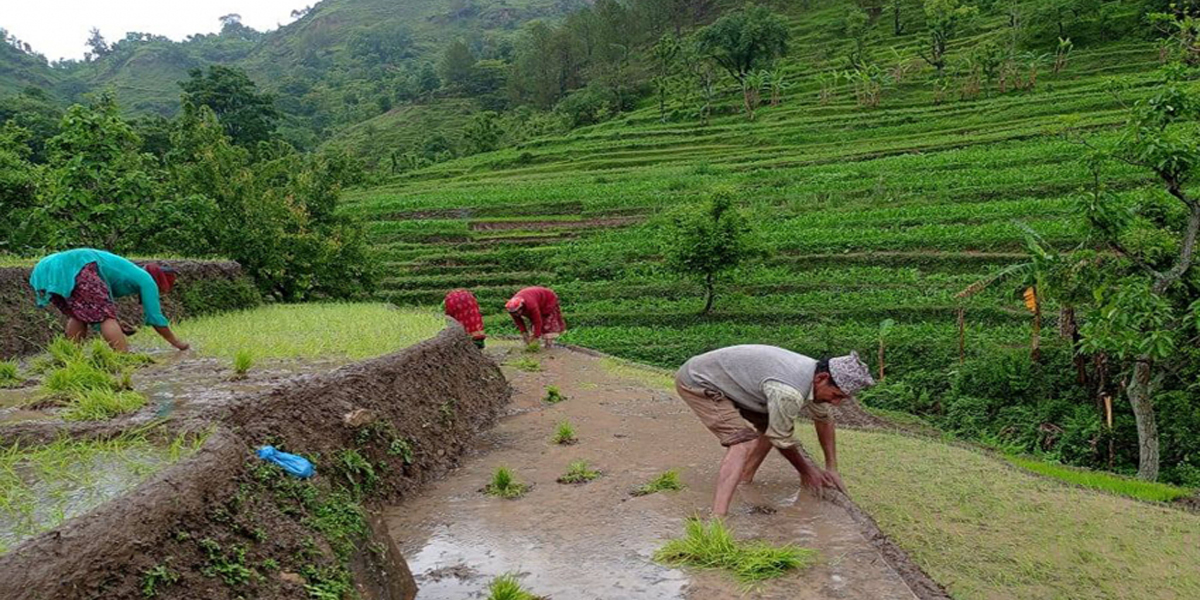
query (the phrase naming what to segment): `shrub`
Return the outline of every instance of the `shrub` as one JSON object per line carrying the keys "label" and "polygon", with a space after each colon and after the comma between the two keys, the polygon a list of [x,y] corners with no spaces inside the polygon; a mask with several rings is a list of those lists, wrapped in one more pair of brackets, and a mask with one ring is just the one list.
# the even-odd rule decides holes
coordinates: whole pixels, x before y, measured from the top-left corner
{"label": "shrub", "polygon": [[173,295],[177,297],[186,315],[192,317],[215,313],[252,308],[261,304],[261,294],[248,278],[240,277],[233,279],[206,279],[184,282]]}

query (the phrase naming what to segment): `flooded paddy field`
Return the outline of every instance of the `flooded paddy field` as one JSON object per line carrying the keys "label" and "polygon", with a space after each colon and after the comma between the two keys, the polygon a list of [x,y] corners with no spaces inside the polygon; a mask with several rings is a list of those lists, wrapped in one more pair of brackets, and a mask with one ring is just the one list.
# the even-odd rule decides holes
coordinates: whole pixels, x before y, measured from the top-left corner
{"label": "flooded paddy field", "polygon": [[[778,455],[769,456],[754,484],[740,488],[727,523],[737,537],[816,549],[817,565],[749,589],[724,572],[669,568],[656,563],[651,556],[666,540],[683,535],[685,517],[707,514],[722,448],[668,388],[670,380],[658,373],[626,367],[564,349],[519,356],[510,347],[491,351],[500,360],[530,368],[535,360],[542,370],[534,372],[508,367],[504,369],[515,390],[508,416],[484,436],[476,452],[457,470],[414,497],[385,511],[387,525],[417,580],[420,600],[483,598],[491,578],[513,572],[532,593],[553,598],[638,600],[754,598],[772,599],[823,598],[901,599],[914,597],[902,578],[887,564],[844,509],[800,491],[795,471]],[[497,467],[508,467],[532,489],[522,498],[505,500],[480,493]],[[629,492],[668,469],[678,469],[687,489],[635,497]],[[555,482],[572,461],[583,459],[603,474],[587,484],[567,485]],[[580,442],[565,447],[551,442],[557,424],[566,419],[574,425]],[[548,383],[556,381],[567,400],[552,405],[543,401]]]}

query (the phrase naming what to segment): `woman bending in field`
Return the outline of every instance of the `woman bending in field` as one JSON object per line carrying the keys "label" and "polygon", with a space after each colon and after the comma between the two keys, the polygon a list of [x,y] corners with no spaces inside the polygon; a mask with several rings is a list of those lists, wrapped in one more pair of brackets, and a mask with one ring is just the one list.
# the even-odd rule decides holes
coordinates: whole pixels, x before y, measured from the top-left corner
{"label": "woman bending in field", "polygon": [[[535,286],[522,289],[506,303],[506,309],[512,317],[526,344],[536,340],[543,340],[547,347],[552,346],[554,338],[567,330],[556,294],[548,288]],[[530,322],[528,327],[525,322],[526,318]]]}
{"label": "woman bending in field", "polygon": [[89,327],[98,326],[101,334],[114,350],[128,352],[126,332],[118,321],[115,298],[139,295],[143,309],[145,324],[152,326],[166,341],[179,350],[187,350],[190,346],[175,336],[162,312],[160,298],[171,290],[176,276],[172,268],[150,263],[143,268],[124,258],[101,250],[82,248],[52,254],[39,261],[31,273],[30,281],[39,308],[51,303],[67,317],[66,336],[73,341],[82,341],[88,334]]}

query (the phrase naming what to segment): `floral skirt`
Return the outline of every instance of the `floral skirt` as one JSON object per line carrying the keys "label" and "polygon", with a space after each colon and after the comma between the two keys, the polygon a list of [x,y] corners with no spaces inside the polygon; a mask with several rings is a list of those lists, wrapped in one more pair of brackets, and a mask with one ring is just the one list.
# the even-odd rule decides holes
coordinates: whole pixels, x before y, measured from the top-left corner
{"label": "floral skirt", "polygon": [[565,332],[567,328],[561,310],[558,306],[555,306],[542,315],[543,334],[560,334]]}
{"label": "floral skirt", "polygon": [[57,294],[52,294],[50,299],[52,304],[65,315],[88,324],[97,324],[109,319],[117,319],[116,305],[111,299],[108,285],[101,279],[95,263],[89,263],[77,274],[74,288],[69,298],[65,298]]}

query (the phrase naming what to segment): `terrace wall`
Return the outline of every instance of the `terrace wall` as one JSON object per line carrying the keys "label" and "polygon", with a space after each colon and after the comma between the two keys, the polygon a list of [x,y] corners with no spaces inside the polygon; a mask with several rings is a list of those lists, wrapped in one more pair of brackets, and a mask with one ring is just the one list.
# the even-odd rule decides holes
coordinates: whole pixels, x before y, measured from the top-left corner
{"label": "terrace wall", "polygon": [[[311,548],[314,534],[310,520],[280,509],[277,488],[263,488],[263,472],[252,450],[267,443],[316,458],[317,482],[346,481],[336,458],[351,448],[371,462],[380,478],[362,500],[368,510],[376,502],[393,502],[453,467],[476,434],[493,423],[512,391],[497,366],[476,349],[461,327],[452,323],[436,337],[390,355],[344,367],[333,372],[244,397],[232,404],[200,451],[161,472],[125,495],[22,544],[0,558],[0,598],[40,600],[86,598],[142,598],[145,572],[166,563],[180,576],[177,582],[158,587],[159,598],[306,598],[305,581],[293,572],[297,549]],[[380,520],[368,515],[368,533],[359,539],[352,563],[356,588],[365,599],[412,600],[416,585]],[[197,541],[211,539],[225,548],[242,546],[255,566],[270,558],[279,562],[281,570],[236,588],[203,571],[207,560]],[[367,434],[387,427],[412,445],[411,463],[387,450]],[[267,473],[267,481],[287,480],[288,476],[277,470]],[[246,532],[257,529],[266,533],[260,540]]]}
{"label": "terrace wall", "polygon": [[[260,301],[258,294],[249,279],[243,275],[240,265],[232,261],[163,260],[159,262],[173,266],[179,273],[175,290],[163,299],[163,311],[172,320],[205,313],[246,308],[257,305]],[[36,307],[33,292],[28,283],[32,267],[0,267],[0,360],[37,352],[56,335],[63,331],[63,318],[55,309],[44,310]],[[119,316],[128,322],[140,324],[143,318],[139,300],[131,297],[119,300]]]}

